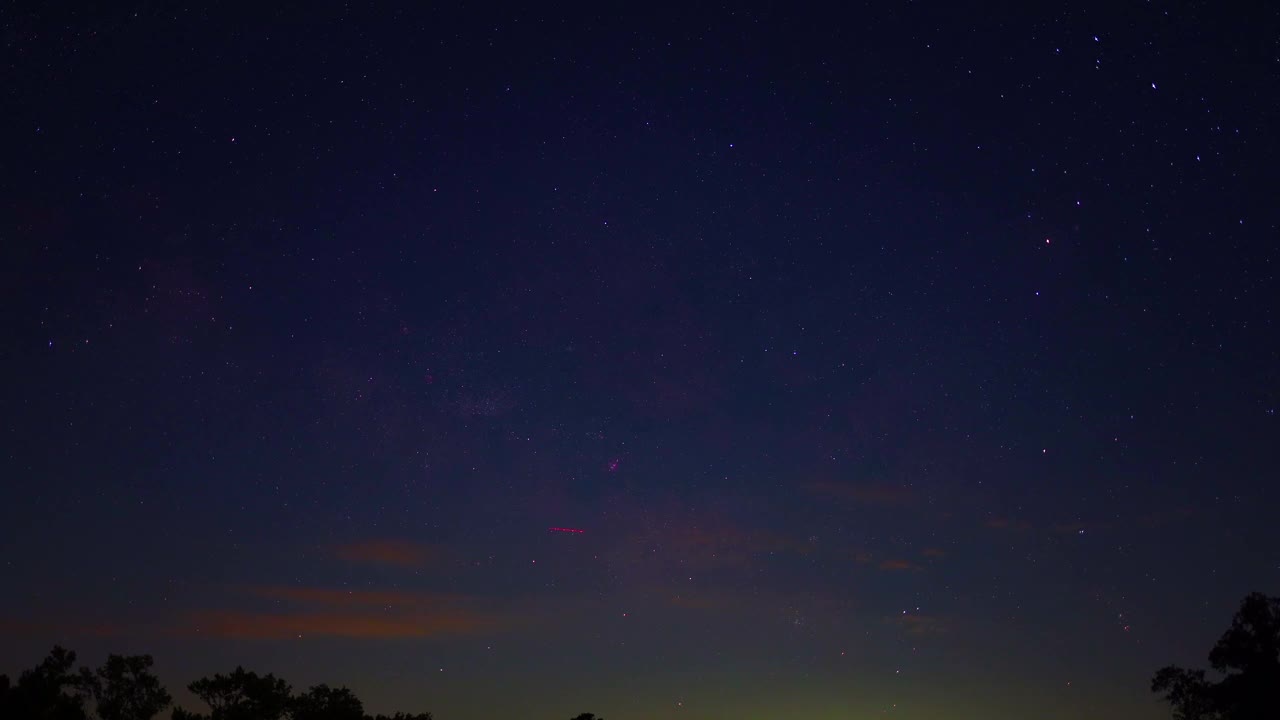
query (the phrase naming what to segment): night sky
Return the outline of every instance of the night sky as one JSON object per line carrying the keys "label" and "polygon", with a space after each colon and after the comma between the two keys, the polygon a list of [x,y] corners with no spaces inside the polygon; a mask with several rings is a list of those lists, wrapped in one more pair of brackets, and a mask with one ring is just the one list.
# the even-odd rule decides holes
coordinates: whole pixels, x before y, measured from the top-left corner
{"label": "night sky", "polygon": [[192,5],[136,2],[89,7],[7,5],[0,13],[0,279],[3,283],[0,412],[0,670],[12,676],[61,642],[95,665],[109,653],[149,653],[180,703],[201,710],[184,685],[237,664],[306,685],[349,685],[372,711],[429,710],[442,720],[599,714],[611,720],[1166,718],[1169,711],[1148,688],[1158,667],[1200,664],[1247,591],[1280,591],[1280,339],[1277,269],[1280,264],[1280,7],[1272,3],[879,3],[840,11],[709,6],[360,8],[332,3]]}

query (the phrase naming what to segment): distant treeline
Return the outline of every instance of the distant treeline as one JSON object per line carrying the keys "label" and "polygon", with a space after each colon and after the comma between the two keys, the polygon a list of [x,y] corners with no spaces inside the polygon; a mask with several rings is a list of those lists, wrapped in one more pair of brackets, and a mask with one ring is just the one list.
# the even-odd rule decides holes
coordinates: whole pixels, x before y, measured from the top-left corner
{"label": "distant treeline", "polygon": [[[1280,598],[1252,592],[1243,599],[1231,625],[1208,654],[1212,675],[1205,670],[1167,666],[1156,673],[1150,687],[1170,704],[1174,720],[1280,720]],[[0,720],[150,720],[172,705],[172,698],[152,672],[153,659],[150,655],[110,656],[99,669],[75,668],[76,654],[56,645],[47,658],[34,668],[22,672],[16,684],[0,674]],[[210,708],[206,715],[174,707],[171,720],[434,720],[430,713],[367,716],[361,702],[349,688],[317,685],[296,695],[288,683],[270,673],[262,676],[239,667],[227,675],[217,674],[191,682],[187,688]],[[603,720],[584,712],[571,720]]]}
{"label": "distant treeline", "polygon": [[[57,645],[40,664],[22,673],[14,684],[7,675],[0,675],[0,720],[150,720],[172,705],[172,698],[151,670],[154,661],[150,655],[110,655],[101,667],[75,669],[76,654]],[[434,720],[430,712],[367,715],[359,698],[350,689],[322,684],[295,695],[287,682],[271,674],[261,675],[238,667],[230,673],[201,678],[188,685],[188,689],[210,707],[207,715],[173,707],[171,720]],[[602,720],[587,712],[573,720]]]}

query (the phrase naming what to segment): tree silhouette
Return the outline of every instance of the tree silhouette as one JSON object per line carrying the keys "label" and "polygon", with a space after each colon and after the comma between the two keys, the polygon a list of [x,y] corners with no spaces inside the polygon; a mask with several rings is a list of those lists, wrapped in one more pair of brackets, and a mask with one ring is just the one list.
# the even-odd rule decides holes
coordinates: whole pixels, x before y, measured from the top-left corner
{"label": "tree silhouette", "polygon": [[[0,720],[129,720],[151,720],[173,701],[151,669],[154,663],[150,655],[122,656],[112,654],[97,671],[84,667],[73,673],[77,654],[56,645],[47,658],[34,668],[24,671],[15,684],[7,675],[0,674]],[[210,707],[209,715],[191,712],[177,706],[172,710],[171,720],[434,720],[430,712],[365,715],[362,702],[350,689],[319,684],[294,697],[287,682],[270,674],[262,676],[238,666],[228,675],[217,674],[191,682],[187,688]],[[92,698],[96,713],[90,714],[85,706]],[[578,720],[599,720],[586,713]]]}
{"label": "tree silhouette", "polygon": [[603,720],[603,718],[598,718],[592,713],[582,713],[571,720]]}
{"label": "tree silhouette", "polygon": [[1152,691],[1163,694],[1172,707],[1176,720],[1273,720],[1280,717],[1280,597],[1268,597],[1260,593],[1252,593],[1244,598],[1231,626],[1222,636],[1209,654],[1211,668],[1225,677],[1216,682],[1208,679],[1204,670],[1189,670],[1169,665],[1158,671],[1152,680]]}
{"label": "tree silhouette", "polygon": [[[230,675],[215,674],[212,678],[202,678],[189,684],[188,689],[211,708],[210,720],[280,720],[289,711],[291,700],[291,688],[285,681],[270,674],[259,676],[238,666]],[[172,716],[173,720],[199,720],[204,716],[176,708]]]}
{"label": "tree silhouette", "polygon": [[16,694],[7,675],[0,674],[0,717],[7,718],[17,716],[16,698]]}
{"label": "tree silhouette", "polygon": [[16,685],[12,685],[6,676],[0,682],[0,717],[46,720],[85,720],[87,714],[85,707],[87,692],[83,678],[72,671],[77,654],[55,645],[48,657],[34,668],[23,672]]}
{"label": "tree silhouette", "polygon": [[290,705],[290,720],[364,720],[363,704],[353,692],[345,687],[331,688],[324,684],[313,687],[307,692],[293,698]]}
{"label": "tree silhouette", "polygon": [[97,715],[102,720],[150,720],[171,703],[171,696],[161,685],[159,680],[150,670],[154,662],[151,655],[123,656],[110,654],[105,663],[94,673],[87,668],[81,669],[81,680],[95,701]]}

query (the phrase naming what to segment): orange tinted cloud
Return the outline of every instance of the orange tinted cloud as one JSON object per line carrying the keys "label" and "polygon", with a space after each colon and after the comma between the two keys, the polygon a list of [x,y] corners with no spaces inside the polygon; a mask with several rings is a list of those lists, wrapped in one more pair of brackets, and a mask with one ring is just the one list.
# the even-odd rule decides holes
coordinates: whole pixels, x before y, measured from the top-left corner
{"label": "orange tinted cloud", "polygon": [[915,494],[908,486],[882,483],[856,483],[821,480],[806,484],[806,489],[815,494],[838,499],[879,506],[904,506],[912,503],[915,499]]}
{"label": "orange tinted cloud", "polygon": [[946,557],[947,552],[939,548],[926,548],[921,551],[922,556],[930,558],[938,559]]}
{"label": "orange tinted cloud", "polygon": [[897,571],[914,570],[919,569],[919,566],[909,561],[902,559],[888,559],[881,562],[879,566],[881,570]]}
{"label": "orange tinted cloud", "polygon": [[404,567],[417,567],[422,565],[428,560],[432,553],[429,547],[413,542],[398,540],[367,540],[337,547],[337,555],[340,559],[357,562]]}

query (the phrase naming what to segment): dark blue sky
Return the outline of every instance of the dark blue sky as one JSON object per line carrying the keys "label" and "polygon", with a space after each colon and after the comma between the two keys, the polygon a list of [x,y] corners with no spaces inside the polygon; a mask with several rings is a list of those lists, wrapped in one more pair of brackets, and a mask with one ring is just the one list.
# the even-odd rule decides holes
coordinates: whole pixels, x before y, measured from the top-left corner
{"label": "dark blue sky", "polygon": [[1165,663],[1199,664],[1246,591],[1276,592],[1280,571],[1276,294],[1279,19],[1276,8],[1157,2],[1000,6],[896,2],[827,12],[782,5],[745,11],[695,5],[578,11],[495,6],[367,9],[327,3],[211,9],[164,3],[3,11],[2,217],[4,420],[0,671],[12,674],[61,641],[95,663],[107,652],[154,652],[161,677],[190,708],[187,681],[240,664],[306,684],[349,684],[372,710],[429,709],[445,720],[520,713],[553,718],[591,709],[612,720],[661,717],[1156,718],[1168,715],[1147,686]]}

